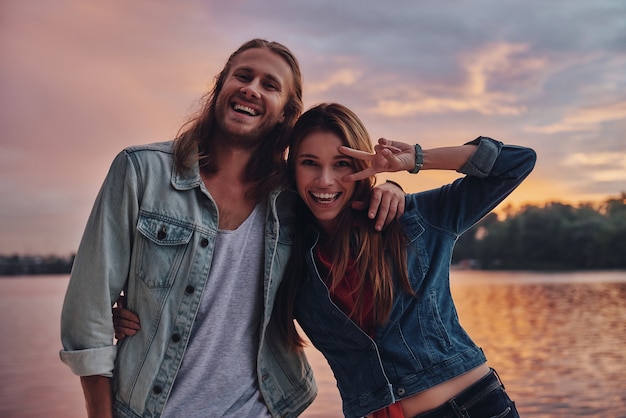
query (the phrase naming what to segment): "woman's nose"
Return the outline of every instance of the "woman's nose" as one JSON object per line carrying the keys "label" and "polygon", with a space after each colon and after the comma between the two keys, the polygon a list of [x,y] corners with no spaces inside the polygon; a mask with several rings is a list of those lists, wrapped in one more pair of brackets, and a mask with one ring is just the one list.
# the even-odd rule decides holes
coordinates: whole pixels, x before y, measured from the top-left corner
{"label": "woman's nose", "polygon": [[317,180],[319,185],[323,186],[327,186],[332,185],[334,181],[334,177],[331,169],[321,169],[318,176]]}

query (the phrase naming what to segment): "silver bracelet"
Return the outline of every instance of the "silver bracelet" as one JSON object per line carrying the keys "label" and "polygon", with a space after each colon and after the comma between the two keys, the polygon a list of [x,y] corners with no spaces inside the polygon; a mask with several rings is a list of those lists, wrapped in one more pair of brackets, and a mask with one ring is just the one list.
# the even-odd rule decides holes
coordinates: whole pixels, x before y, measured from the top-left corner
{"label": "silver bracelet", "polygon": [[418,143],[414,145],[415,151],[415,166],[412,170],[408,170],[409,173],[413,174],[417,174],[421,169],[423,165],[423,152],[421,147]]}

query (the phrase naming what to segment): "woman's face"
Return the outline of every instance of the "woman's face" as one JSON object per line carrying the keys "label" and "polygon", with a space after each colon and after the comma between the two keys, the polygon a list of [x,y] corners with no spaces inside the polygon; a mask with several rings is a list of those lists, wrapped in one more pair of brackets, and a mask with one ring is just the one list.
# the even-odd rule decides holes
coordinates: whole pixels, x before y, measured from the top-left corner
{"label": "woman's face", "polygon": [[352,159],[340,153],[337,148],[343,144],[338,136],[330,132],[316,131],[303,138],[298,148],[295,163],[295,176],[298,193],[318,221],[321,227],[328,233],[332,233],[335,229],[338,216],[343,207],[349,204],[355,188],[355,182],[342,181],[343,177],[354,172]]}

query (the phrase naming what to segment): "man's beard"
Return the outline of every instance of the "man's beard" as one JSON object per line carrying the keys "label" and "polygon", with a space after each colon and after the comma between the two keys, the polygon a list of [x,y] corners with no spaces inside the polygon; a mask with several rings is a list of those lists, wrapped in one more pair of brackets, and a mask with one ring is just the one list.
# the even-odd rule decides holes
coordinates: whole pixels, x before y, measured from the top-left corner
{"label": "man's beard", "polygon": [[273,140],[273,138],[278,132],[280,128],[279,123],[275,121],[264,120],[262,124],[253,129],[249,129],[245,124],[239,125],[236,123],[225,124],[223,112],[218,110],[216,113],[216,126],[222,136],[228,140],[227,146],[244,150],[251,150],[259,147],[265,140]]}

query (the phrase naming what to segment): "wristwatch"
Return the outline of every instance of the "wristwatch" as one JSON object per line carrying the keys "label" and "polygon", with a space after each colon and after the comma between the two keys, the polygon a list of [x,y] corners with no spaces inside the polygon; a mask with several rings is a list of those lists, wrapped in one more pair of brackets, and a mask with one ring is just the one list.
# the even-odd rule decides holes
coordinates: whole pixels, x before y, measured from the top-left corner
{"label": "wristwatch", "polygon": [[422,167],[423,165],[423,152],[421,147],[418,143],[414,145],[415,151],[415,166],[412,170],[408,170],[409,173],[414,174],[418,173]]}

